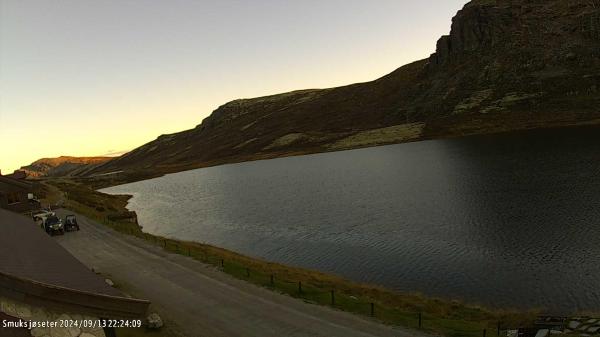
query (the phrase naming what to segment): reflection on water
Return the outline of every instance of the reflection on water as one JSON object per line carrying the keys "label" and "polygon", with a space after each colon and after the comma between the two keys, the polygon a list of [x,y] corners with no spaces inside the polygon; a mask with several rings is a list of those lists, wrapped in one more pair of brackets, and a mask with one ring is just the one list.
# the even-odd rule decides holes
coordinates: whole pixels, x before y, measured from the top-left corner
{"label": "reflection on water", "polygon": [[585,129],[543,131],[424,142],[221,166],[184,172],[146,181],[109,188],[106,192],[134,194],[129,207],[137,212],[145,231],[175,238],[204,242],[274,261],[336,273],[354,280],[379,284],[403,291],[414,291],[505,307],[545,307],[560,311],[600,309],[600,134],[596,128]]}

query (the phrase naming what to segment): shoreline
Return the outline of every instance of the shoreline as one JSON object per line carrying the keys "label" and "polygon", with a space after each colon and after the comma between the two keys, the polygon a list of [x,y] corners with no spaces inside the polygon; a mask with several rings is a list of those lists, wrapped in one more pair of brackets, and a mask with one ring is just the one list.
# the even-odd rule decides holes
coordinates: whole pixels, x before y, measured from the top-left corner
{"label": "shoreline", "polygon": [[[423,133],[417,137],[400,139],[373,138],[368,142],[347,147],[334,148],[330,147],[318,147],[291,149],[277,151],[248,154],[241,154],[234,156],[210,159],[200,162],[192,162],[179,165],[157,166],[151,170],[129,169],[125,168],[118,171],[87,176],[73,176],[72,179],[98,189],[160,177],[169,174],[223,165],[298,156],[324,154],[332,152],[349,151],[381,146],[394,145],[425,141],[466,138],[470,137],[500,135],[529,132],[553,130],[570,130],[582,128],[600,128],[600,118],[596,117],[580,120],[575,119],[566,121],[560,118],[536,121],[514,125],[515,121],[508,121],[508,125],[501,124],[506,120],[490,121],[488,126],[477,119],[460,123],[455,122],[449,122],[442,127],[444,123],[439,122],[434,125],[425,124]],[[370,130],[376,131],[381,129]]]}
{"label": "shoreline", "polygon": [[307,269],[289,266],[243,255],[229,250],[201,243],[171,239],[142,232],[141,228],[134,219],[134,213],[126,209],[127,202],[131,196],[104,194],[82,184],[64,180],[57,181],[45,181],[44,185],[53,190],[53,195],[46,199],[51,203],[62,196],[64,201],[62,207],[71,210],[98,221],[122,234],[135,236],[161,247],[166,251],[190,257],[212,266],[238,279],[315,304],[330,306],[360,315],[374,318],[386,324],[418,329],[420,320],[424,331],[450,336],[481,336],[482,330],[495,331],[500,323],[501,329],[513,328],[531,325],[542,310],[528,310],[493,308],[467,303],[457,300],[430,297],[417,293],[402,293],[380,286],[355,282],[335,275]]}
{"label": "shoreline", "polygon": [[[332,274],[270,262],[259,258],[254,258],[225,249],[202,243],[171,239],[142,232],[141,228],[132,219],[136,217],[135,213],[127,209],[128,200],[133,196],[104,194],[97,189],[156,177],[175,172],[153,175],[148,172],[125,172],[118,177],[108,176],[89,178],[76,177],[66,178],[49,178],[41,180],[42,184],[55,194],[53,198],[46,199],[51,203],[64,199],[64,207],[101,221],[106,225],[124,234],[136,236],[162,246],[165,250],[195,258],[237,278],[320,305],[331,305],[331,290],[335,291],[335,298],[339,301],[346,301],[340,309],[363,315],[370,316],[369,304],[373,302],[376,308],[383,308],[382,313],[376,318],[388,324],[410,327],[414,327],[416,314],[420,313],[437,322],[429,331],[453,336],[455,327],[459,326],[462,331],[477,331],[459,335],[471,336],[481,336],[481,329],[496,330],[499,320],[508,327],[528,326],[543,309],[512,309],[488,307],[452,299],[431,297],[416,293],[403,293],[379,286],[354,282]],[[561,127],[560,129],[596,128],[598,124],[581,126]],[[271,274],[277,280],[284,281],[279,285],[272,287]],[[598,313],[585,311],[570,314],[593,315]],[[250,160],[269,159],[267,158],[254,158]],[[544,131],[549,129],[538,129],[534,131]],[[302,292],[298,291],[300,281]],[[237,162],[227,162],[223,164],[233,164]],[[528,132],[523,130],[509,132]]]}

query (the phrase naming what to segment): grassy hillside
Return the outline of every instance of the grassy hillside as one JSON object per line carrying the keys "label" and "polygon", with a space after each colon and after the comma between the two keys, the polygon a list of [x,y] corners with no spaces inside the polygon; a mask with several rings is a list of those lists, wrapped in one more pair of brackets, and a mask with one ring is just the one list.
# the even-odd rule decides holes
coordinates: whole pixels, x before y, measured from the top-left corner
{"label": "grassy hillside", "polygon": [[36,161],[29,165],[21,167],[21,170],[26,172],[27,176],[30,178],[53,177],[67,176],[68,175],[81,173],[87,169],[106,162],[112,159],[111,157],[80,157],[63,156],[55,158],[43,158]]}
{"label": "grassy hillside", "polygon": [[554,0],[542,1],[508,0],[486,1],[471,1],[454,17],[450,35],[441,37],[437,43],[436,52],[427,59],[408,64],[377,80],[337,88],[304,90],[257,98],[235,100],[220,107],[195,128],[175,134],[165,135],[95,169],[91,173],[104,173],[118,171],[144,171],[158,174],[224,163],[436,138],[527,129],[600,123],[600,0]]}

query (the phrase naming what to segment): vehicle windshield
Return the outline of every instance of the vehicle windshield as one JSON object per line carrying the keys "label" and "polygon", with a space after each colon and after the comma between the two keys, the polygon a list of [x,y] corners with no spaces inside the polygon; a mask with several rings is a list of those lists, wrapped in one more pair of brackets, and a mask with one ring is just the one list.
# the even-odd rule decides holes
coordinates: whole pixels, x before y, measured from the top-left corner
{"label": "vehicle windshield", "polygon": [[46,224],[51,225],[59,223],[60,220],[57,217],[53,216],[52,217],[48,217],[46,221]]}

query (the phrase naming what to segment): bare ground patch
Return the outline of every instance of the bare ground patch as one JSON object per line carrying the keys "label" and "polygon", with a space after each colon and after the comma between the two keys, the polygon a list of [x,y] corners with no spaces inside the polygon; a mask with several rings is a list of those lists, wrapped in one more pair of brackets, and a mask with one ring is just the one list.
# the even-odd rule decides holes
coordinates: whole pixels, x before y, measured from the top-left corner
{"label": "bare ground patch", "polygon": [[359,132],[355,134],[340,140],[328,146],[328,149],[337,150],[371,146],[394,143],[404,142],[417,139],[421,137],[425,124],[423,123],[408,123],[410,124],[405,124]]}

